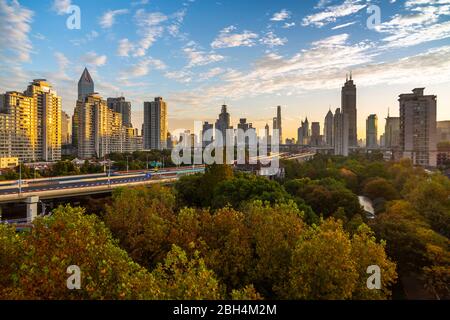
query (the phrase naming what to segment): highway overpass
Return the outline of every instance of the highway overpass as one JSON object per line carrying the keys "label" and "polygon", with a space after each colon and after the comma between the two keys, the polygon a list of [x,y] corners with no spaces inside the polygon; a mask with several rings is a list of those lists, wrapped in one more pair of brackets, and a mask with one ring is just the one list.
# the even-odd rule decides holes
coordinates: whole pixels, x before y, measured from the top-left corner
{"label": "highway overpass", "polygon": [[204,166],[188,167],[173,168],[152,172],[145,171],[122,173],[85,175],[79,176],[69,176],[31,180],[11,181],[4,181],[0,183],[0,203],[12,203],[25,202],[27,206],[27,220],[32,221],[37,215],[37,206],[40,200],[72,197],[111,192],[113,188],[157,184],[169,184],[178,180],[181,176],[204,172]]}

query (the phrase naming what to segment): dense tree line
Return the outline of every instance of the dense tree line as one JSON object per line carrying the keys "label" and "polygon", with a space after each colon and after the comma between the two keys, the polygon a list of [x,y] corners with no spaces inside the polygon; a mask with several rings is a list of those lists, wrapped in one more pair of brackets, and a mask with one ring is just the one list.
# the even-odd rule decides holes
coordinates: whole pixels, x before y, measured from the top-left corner
{"label": "dense tree line", "polygon": [[[433,296],[444,299],[449,296],[450,255],[449,250],[450,180],[439,173],[430,174],[406,161],[384,162],[377,153],[368,156],[357,154],[351,157],[319,156],[305,163],[283,162],[287,177],[276,182],[263,177],[233,172],[231,167],[224,165],[207,166],[205,174],[182,177],[173,187],[158,186],[116,189],[99,216],[90,215],[80,208],[60,207],[49,217],[39,218],[30,232],[17,233],[9,227],[0,225],[0,294],[2,298],[103,299],[385,299],[392,297],[392,286],[412,275],[420,280]],[[83,290],[70,291],[65,288],[66,268],[72,264],[80,265],[83,275]],[[369,290],[366,285],[367,269],[371,264],[381,267],[382,290]],[[358,195],[364,195],[378,203],[376,219],[368,220],[358,202]]]}

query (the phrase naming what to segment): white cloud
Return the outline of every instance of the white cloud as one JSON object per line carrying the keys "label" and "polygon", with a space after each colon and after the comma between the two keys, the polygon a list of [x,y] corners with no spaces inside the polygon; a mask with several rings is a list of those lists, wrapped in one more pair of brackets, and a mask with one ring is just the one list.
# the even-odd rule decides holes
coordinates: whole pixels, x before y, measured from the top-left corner
{"label": "white cloud", "polygon": [[283,28],[288,29],[295,26],[296,24],[295,22],[291,22],[291,23],[286,22],[282,27]]}
{"label": "white cloud", "polygon": [[120,56],[129,56],[129,54],[132,50],[133,49],[133,45],[129,40],[125,38],[126,39],[122,39],[119,41],[119,45],[117,51],[117,55]]}
{"label": "white cloud", "polygon": [[174,80],[181,83],[188,83],[192,81],[193,75],[192,71],[185,69],[184,69],[177,71],[173,71],[167,72],[165,73],[165,77],[169,79]]}
{"label": "white cloud", "polygon": [[140,61],[129,68],[124,72],[122,72],[121,77],[121,79],[127,79],[140,77],[144,76],[148,74],[152,68],[158,70],[164,70],[167,66],[160,60],[149,57],[147,58],[141,59]]}
{"label": "white cloud", "polygon": [[105,55],[99,55],[96,53],[92,51],[91,51],[82,56],[81,59],[82,62],[88,65],[95,66],[103,66],[106,62],[107,60],[107,56]]}
{"label": "white cloud", "polygon": [[52,9],[59,15],[65,15],[68,8],[71,4],[71,0],[54,0],[53,2]]}
{"label": "white cloud", "polygon": [[224,60],[224,56],[211,52],[208,53],[200,50],[192,46],[188,46],[183,49],[184,54],[185,53],[189,60],[188,67],[191,67],[207,65],[212,63],[217,62]]}
{"label": "white cloud", "polygon": [[282,46],[286,44],[288,40],[286,39],[288,38],[280,38],[273,33],[275,32],[270,31],[268,32],[267,32],[265,36],[262,38],[260,40],[261,43],[268,46],[268,47],[272,48],[276,46]]}
{"label": "white cloud", "polygon": [[[427,2],[417,1],[408,1],[405,6],[409,12],[405,14],[396,14],[389,20],[376,27],[375,30],[389,35],[382,40],[385,44],[384,48],[407,47],[431,41],[444,39],[450,37],[450,25],[448,21],[444,22],[440,22],[442,16],[450,16],[450,5],[446,4],[447,1],[429,1]],[[424,6],[415,7],[415,5],[427,4]]]}
{"label": "white cloud", "polygon": [[282,9],[281,11],[274,14],[270,20],[273,21],[283,21],[290,18],[291,13],[285,9]]}
{"label": "white cloud", "polygon": [[332,28],[332,30],[336,30],[348,27],[349,26],[353,25],[357,23],[356,21],[347,23],[344,24],[338,25]]}
{"label": "white cloud", "polygon": [[318,13],[306,16],[302,21],[302,25],[305,26],[313,25],[317,27],[321,27],[327,24],[334,22],[339,18],[355,14],[367,6],[360,0],[345,0],[342,4],[338,5],[330,6]]}
{"label": "white cloud", "polygon": [[93,30],[80,39],[74,39],[69,41],[73,44],[73,45],[78,46],[84,45],[91,41],[92,41],[98,37],[99,35],[99,33],[97,31]]}
{"label": "white cloud", "polygon": [[119,15],[127,14],[129,10],[125,9],[120,9],[118,10],[110,10],[104,13],[104,14],[100,19],[99,23],[102,28],[111,28],[113,25],[115,21],[115,17]]}
{"label": "white cloud", "polygon": [[200,73],[199,76],[199,80],[203,81],[206,80],[217,77],[219,75],[224,73],[225,71],[225,70],[219,67],[218,67],[210,69],[206,72]]}
{"label": "white cloud", "polygon": [[245,30],[241,33],[232,33],[237,28],[233,26],[229,26],[221,30],[219,34],[215,40],[211,44],[211,48],[223,48],[238,47],[242,46],[249,47],[253,46],[255,44],[255,40],[259,36],[255,33]]}
{"label": "white cloud", "polygon": [[7,2],[6,0],[0,0],[0,38],[2,43],[0,47],[0,58],[6,60],[6,59],[17,62],[24,62],[30,60],[30,54],[32,50],[32,44],[29,37],[29,34],[31,30],[31,24],[33,15],[32,11],[22,6],[16,1]]}

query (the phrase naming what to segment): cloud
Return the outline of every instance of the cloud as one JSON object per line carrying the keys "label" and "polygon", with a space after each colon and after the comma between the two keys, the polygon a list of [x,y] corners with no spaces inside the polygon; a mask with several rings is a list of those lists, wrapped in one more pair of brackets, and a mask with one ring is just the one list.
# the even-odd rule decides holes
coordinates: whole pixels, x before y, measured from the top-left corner
{"label": "cloud", "polygon": [[29,37],[29,34],[31,30],[31,25],[33,14],[34,12],[22,6],[16,1],[7,2],[6,0],[0,0],[0,38],[2,43],[0,47],[0,59],[7,60],[13,62],[26,62],[30,60],[30,54],[32,50],[32,44]]}
{"label": "cloud", "polygon": [[361,3],[361,0],[346,0],[341,4],[327,7],[322,11],[318,13],[306,16],[303,20],[302,23],[303,26],[307,26],[312,25],[317,27],[321,27],[325,25],[336,21],[338,18],[348,16],[356,13],[366,7],[366,5]]}
{"label": "cloud", "polygon": [[129,54],[133,49],[133,45],[129,40],[125,38],[126,39],[122,39],[119,41],[119,45],[117,51],[117,55],[122,57],[129,56]]}
{"label": "cloud", "polygon": [[96,55],[98,54],[92,51],[91,51],[82,56],[81,59],[82,62],[88,65],[95,66],[102,66],[106,63],[107,59],[107,56],[105,55]]}
{"label": "cloud", "polygon": [[[422,2],[417,0],[415,1],[409,1],[404,5],[408,12],[405,14],[396,14],[389,20],[375,27],[375,31],[389,35],[381,40],[385,43],[384,48],[391,48],[406,47],[416,45],[427,42],[444,39],[450,37],[450,25],[449,21],[440,22],[442,16],[450,16],[450,5],[446,4],[448,0]],[[426,4],[425,6],[417,6],[415,5]]]}
{"label": "cloud", "polygon": [[207,53],[196,48],[195,44],[194,46],[189,46],[184,48],[183,51],[189,60],[188,66],[187,67],[189,68],[197,66],[202,66],[217,62],[224,60],[225,57],[219,54],[212,52]]}
{"label": "cloud", "polygon": [[99,33],[97,31],[93,30],[92,31],[85,35],[83,38],[70,40],[70,41],[73,45],[78,46],[84,45],[95,39],[99,36]]}
{"label": "cloud", "polygon": [[214,78],[221,74],[222,74],[226,71],[222,68],[218,67],[210,69],[206,72],[200,73],[199,76],[199,80],[203,81],[208,80],[212,78]]}
{"label": "cloud", "polygon": [[282,9],[281,11],[274,14],[270,20],[273,21],[283,21],[290,18],[291,13],[285,9]]}
{"label": "cloud", "polygon": [[268,47],[272,48],[276,46],[282,46],[286,44],[288,40],[286,39],[288,38],[280,38],[273,33],[275,32],[270,31],[268,32],[267,32],[265,36],[262,38],[260,40],[261,43],[268,46]]}
{"label": "cloud", "polygon": [[165,77],[169,79],[174,80],[181,83],[187,83],[191,82],[194,75],[193,72],[187,69],[182,69],[182,70],[166,72],[165,75]]}
{"label": "cloud", "polygon": [[229,26],[221,30],[219,34],[215,40],[211,44],[211,48],[225,48],[245,46],[246,47],[251,47],[255,44],[255,40],[259,36],[255,33],[245,30],[241,33],[232,33],[237,28],[233,26]]}
{"label": "cloud", "polygon": [[332,28],[332,30],[336,30],[348,27],[349,26],[353,25],[357,23],[356,21],[347,23],[344,24],[338,25]]}
{"label": "cloud", "polygon": [[53,3],[52,8],[58,15],[62,15],[66,14],[67,9],[71,6],[71,0],[54,0]]}
{"label": "cloud", "polygon": [[166,69],[166,65],[161,60],[155,59],[151,57],[147,57],[142,59],[121,73],[121,79],[127,79],[140,77],[145,76],[149,73],[152,68],[156,70],[162,70]]}
{"label": "cloud", "polygon": [[296,24],[295,22],[291,22],[291,23],[286,22],[282,27],[283,28],[288,29],[295,26]]}
{"label": "cloud", "polygon": [[129,11],[126,9],[120,9],[118,10],[110,10],[104,13],[104,14],[100,19],[99,23],[102,28],[111,28],[113,25],[115,21],[115,17],[119,15],[127,14]]}

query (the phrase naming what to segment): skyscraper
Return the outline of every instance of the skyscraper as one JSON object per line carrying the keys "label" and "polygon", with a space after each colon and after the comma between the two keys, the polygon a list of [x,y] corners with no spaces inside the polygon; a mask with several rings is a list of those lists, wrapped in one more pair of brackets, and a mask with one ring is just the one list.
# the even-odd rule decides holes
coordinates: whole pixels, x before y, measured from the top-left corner
{"label": "skyscraper", "polygon": [[79,80],[78,85],[78,100],[83,101],[85,97],[95,92],[94,89],[94,83],[89,72],[87,68],[85,68]]}
{"label": "skyscraper", "polygon": [[40,160],[37,156],[38,137],[37,122],[37,107],[33,102],[33,98],[18,92],[13,91],[0,95],[0,157],[6,158],[17,157],[21,161],[33,161]]}
{"label": "skyscraper", "polygon": [[83,104],[86,97],[89,95],[94,93],[94,82],[87,68],[85,68],[79,80],[78,85],[78,95],[77,104],[75,108],[74,113],[72,117],[72,143],[73,147],[78,148],[78,118],[79,110],[77,110],[77,106]]}
{"label": "skyscraper", "polygon": [[322,143],[322,136],[320,133],[320,123],[318,122],[312,122],[311,125],[311,133],[310,142],[311,146],[320,146]]}
{"label": "skyscraper", "polygon": [[50,84],[44,79],[37,79],[31,82],[24,94],[33,98],[33,103],[37,112],[37,131],[38,137],[37,141],[36,158],[46,161],[56,161],[61,159],[61,115],[62,101]]}
{"label": "skyscraper", "polygon": [[213,124],[208,122],[204,122],[202,126],[202,146],[205,147],[209,145],[213,140],[213,136],[207,139],[205,136],[205,133],[209,130],[213,130]]}
{"label": "skyscraper", "polygon": [[[277,109],[276,125],[276,129],[278,129],[279,135],[279,144],[282,144],[283,138],[282,123],[281,110],[281,106],[278,106]],[[274,128],[275,130],[275,125]]]}
{"label": "skyscraper", "polygon": [[63,111],[61,113],[61,144],[64,145],[71,144],[70,122],[70,118],[68,114]]}
{"label": "skyscraper", "polygon": [[333,146],[333,114],[331,110],[332,109],[330,109],[327,114],[324,121],[324,139],[327,146]]}
{"label": "skyscraper", "polygon": [[154,149],[161,150],[167,148],[167,134],[168,130],[167,109],[167,104],[162,97],[157,97],[151,102],[144,102],[144,149]]}
{"label": "skyscraper", "polygon": [[122,129],[122,123],[121,114],[115,112],[108,108],[105,100],[97,93],[93,93],[84,97],[84,101],[78,100],[76,109],[78,122],[78,157],[85,159],[95,157],[103,157],[111,153],[116,152],[120,153],[124,151],[122,145],[124,138],[124,133]]}
{"label": "skyscraper", "polygon": [[125,100],[125,97],[119,97],[115,98],[107,98],[107,104],[110,109],[121,114],[122,116],[122,125],[128,128],[132,128],[131,117],[131,104],[130,102]]}
{"label": "skyscraper", "polygon": [[335,155],[348,156],[349,146],[349,125],[348,114],[342,113],[339,107],[334,114],[334,126],[333,130],[334,146],[334,151]]}
{"label": "skyscraper", "polygon": [[227,111],[227,105],[222,105],[221,112],[215,124],[215,129],[219,131],[222,136],[223,145],[225,145],[226,141],[226,130],[229,129],[233,129],[230,125],[230,115]]}
{"label": "skyscraper", "polygon": [[350,78],[346,80],[346,82],[342,88],[341,95],[341,112],[348,115],[349,136],[349,140],[348,142],[350,147],[358,147],[357,128],[357,93],[356,86],[352,79],[352,75],[350,72]]}
{"label": "skyscraper", "polygon": [[424,88],[415,88],[412,94],[402,94],[399,96],[400,112],[400,146],[404,158],[410,158],[415,165],[431,166],[435,167],[437,162],[436,121],[437,97],[434,95],[424,95]]}
{"label": "skyscraper", "polygon": [[388,111],[388,116],[387,116],[385,125],[384,142],[384,147],[390,149],[396,148],[399,147],[400,143],[400,117],[391,117]]}
{"label": "skyscraper", "polygon": [[300,145],[308,145],[310,142],[310,133],[309,122],[307,118],[306,117],[305,121],[301,121],[301,125],[298,129],[297,136],[297,143]]}
{"label": "skyscraper", "polygon": [[376,114],[372,114],[371,116],[370,114],[366,121],[366,147],[369,148],[377,148],[378,146],[378,141],[377,143],[378,137],[378,119]]}

